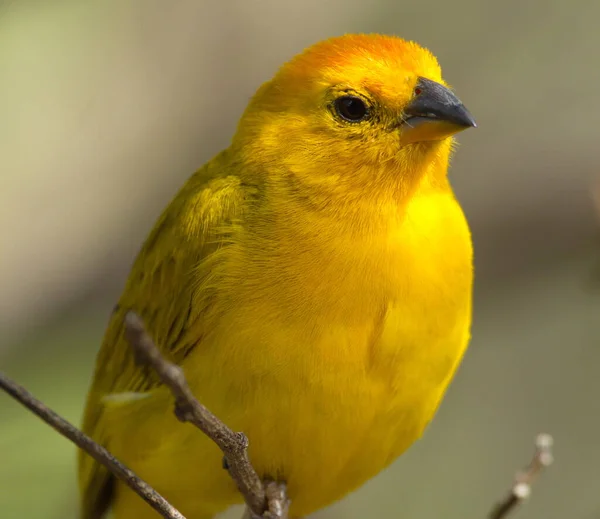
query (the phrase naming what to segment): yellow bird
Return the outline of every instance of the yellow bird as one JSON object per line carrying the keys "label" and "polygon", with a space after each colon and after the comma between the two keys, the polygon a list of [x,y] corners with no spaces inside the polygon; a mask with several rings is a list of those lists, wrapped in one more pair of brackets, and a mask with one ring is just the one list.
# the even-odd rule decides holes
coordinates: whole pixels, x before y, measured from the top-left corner
{"label": "yellow bird", "polygon": [[[242,500],[226,471],[222,469],[220,451],[194,427],[176,421],[171,394],[149,370],[136,367],[123,333],[123,317],[130,308],[141,315],[163,354],[183,367],[196,397],[233,429],[245,432],[250,440],[250,457],[260,476],[287,481],[293,517],[305,516],[342,498],[388,466],[420,436],[438,405],[466,349],[470,334],[473,269],[470,230],[446,176],[455,133],[475,125],[473,118],[444,82],[436,57],[416,43],[384,35],[344,35],[315,44],[283,66],[251,99],[229,147],[193,174],[161,215],[138,255],[104,337],[88,399],[83,429],[152,485],[189,519],[206,519]],[[156,512],[83,452],[78,463],[83,519],[98,518],[111,507],[117,519],[156,518]]]}

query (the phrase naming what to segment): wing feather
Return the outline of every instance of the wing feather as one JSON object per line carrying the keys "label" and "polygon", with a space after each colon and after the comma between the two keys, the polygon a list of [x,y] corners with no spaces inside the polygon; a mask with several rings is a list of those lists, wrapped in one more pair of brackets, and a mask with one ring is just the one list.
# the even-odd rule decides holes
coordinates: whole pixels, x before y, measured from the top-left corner
{"label": "wing feather", "polygon": [[[158,347],[171,361],[182,364],[189,351],[197,346],[198,338],[192,339],[186,334],[194,320],[201,318],[201,312],[193,310],[194,292],[198,285],[192,277],[199,264],[227,241],[227,229],[241,217],[247,202],[253,195],[252,189],[242,183],[238,176],[218,174],[223,171],[218,157],[193,175],[162,214],[143,246],[134,263],[122,295],[110,318],[102,345],[97,357],[94,377],[88,397],[82,430],[110,450],[110,431],[102,422],[108,405],[121,399],[118,395],[130,395],[133,400],[161,385],[155,374],[135,365],[133,357],[124,337],[122,322],[126,312],[131,309],[141,316]],[[79,456],[79,477],[82,500],[81,517],[85,519],[97,519],[103,516],[110,505],[114,482],[111,473],[81,450]]]}

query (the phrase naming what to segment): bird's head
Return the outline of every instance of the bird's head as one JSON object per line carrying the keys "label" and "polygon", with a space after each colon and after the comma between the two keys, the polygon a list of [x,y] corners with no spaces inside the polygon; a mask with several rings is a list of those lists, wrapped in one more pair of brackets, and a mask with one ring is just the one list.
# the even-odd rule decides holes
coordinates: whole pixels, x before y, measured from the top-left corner
{"label": "bird's head", "polygon": [[414,43],[395,37],[376,35],[346,35],[321,42],[309,48],[284,65],[273,78],[259,89],[242,118],[234,142],[248,159],[296,184],[320,186],[324,192],[362,195],[383,190],[405,192],[426,174],[445,175],[454,133],[475,126],[474,119],[443,81],[438,61],[429,51]]}

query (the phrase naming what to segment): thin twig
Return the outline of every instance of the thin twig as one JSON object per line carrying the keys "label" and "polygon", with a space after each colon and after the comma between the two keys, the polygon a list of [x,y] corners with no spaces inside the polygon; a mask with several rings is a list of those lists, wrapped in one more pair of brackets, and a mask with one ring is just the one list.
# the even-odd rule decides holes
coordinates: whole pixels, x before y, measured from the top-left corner
{"label": "thin twig", "polygon": [[287,496],[287,486],[282,482],[268,481],[265,486],[267,501],[267,511],[265,515],[267,519],[284,519],[288,518],[289,512],[290,501]]}
{"label": "thin twig", "polygon": [[520,504],[530,496],[533,483],[537,480],[543,470],[553,462],[553,457],[552,450],[553,440],[551,436],[547,434],[539,434],[536,438],[536,449],[533,457],[529,464],[523,471],[518,473],[515,478],[514,483],[509,493],[504,500],[497,504],[490,515],[490,519],[504,519]]}
{"label": "thin twig", "polygon": [[175,399],[175,414],[180,421],[192,423],[211,439],[223,452],[225,465],[245,500],[250,514],[251,518],[283,519],[287,517],[288,504],[284,485],[277,484],[278,492],[267,495],[265,486],[251,464],[248,455],[248,440],[244,434],[234,432],[197,400],[190,389],[182,368],[166,360],[145,329],[142,319],[131,310],[125,317],[125,333],[138,363],[152,368],[158,375],[161,380],[171,391]]}
{"label": "thin twig", "polygon": [[185,517],[148,484],[127,467],[116,459],[110,452],[86,435],[76,427],[43,404],[24,388],[0,372],[0,387],[13,398],[31,411],[62,435],[67,438],[107,468],[124,482],[160,514],[166,519],[185,519]]}

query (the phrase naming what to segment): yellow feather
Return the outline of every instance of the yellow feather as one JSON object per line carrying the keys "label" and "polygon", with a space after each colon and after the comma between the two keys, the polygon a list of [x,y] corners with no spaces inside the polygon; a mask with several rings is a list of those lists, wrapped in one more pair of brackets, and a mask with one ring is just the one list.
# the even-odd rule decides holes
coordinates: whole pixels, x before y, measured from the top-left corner
{"label": "yellow feather", "polygon": [[[467,347],[471,319],[472,251],[469,229],[446,177],[452,137],[399,146],[399,125],[420,76],[444,85],[436,58],[416,44],[378,35],[344,36],[318,44],[290,62],[259,90],[243,116],[231,146],[194,174],[160,217],[136,260],[122,296],[112,316],[98,358],[85,415],[84,430],[120,458],[191,519],[206,519],[241,500],[221,463],[220,452],[198,430],[175,420],[171,395],[148,370],[137,369],[123,337],[123,316],[131,308],[140,314],[163,353],[183,367],[197,398],[234,429],[244,431],[250,439],[250,457],[261,476],[287,480],[294,518],[309,514],[344,496],[386,467],[418,438],[433,415]],[[90,519],[112,505],[117,519],[158,517],[148,506],[84,453],[79,459],[83,518]],[[349,92],[365,100],[373,114],[366,122],[345,124],[336,114],[332,102]]]}

